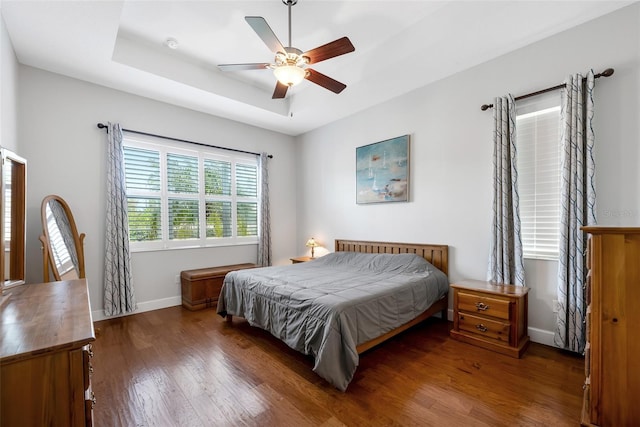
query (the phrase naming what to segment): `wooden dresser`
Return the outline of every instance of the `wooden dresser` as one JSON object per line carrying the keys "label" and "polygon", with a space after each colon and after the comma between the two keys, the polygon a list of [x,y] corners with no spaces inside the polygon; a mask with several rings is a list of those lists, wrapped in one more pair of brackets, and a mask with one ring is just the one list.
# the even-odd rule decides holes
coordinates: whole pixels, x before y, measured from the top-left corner
{"label": "wooden dresser", "polygon": [[464,280],[450,285],[453,290],[454,302],[453,306],[454,314],[454,326],[450,333],[452,338],[469,343],[507,355],[520,358],[530,342],[527,334],[528,322],[528,294],[529,288],[525,287],[474,280]]}
{"label": "wooden dresser", "polygon": [[587,308],[586,320],[587,340],[585,351],[585,376],[582,425],[609,427],[640,425],[640,335],[638,331],[640,324],[640,228],[584,227],[583,230],[589,233],[587,264],[589,270],[585,292]]}
{"label": "wooden dresser", "polygon": [[24,285],[12,289],[10,300],[1,310],[0,351],[1,370],[0,375],[0,426],[92,426],[92,411],[95,400],[91,387],[91,343],[95,338],[89,302],[87,283],[85,279]]}

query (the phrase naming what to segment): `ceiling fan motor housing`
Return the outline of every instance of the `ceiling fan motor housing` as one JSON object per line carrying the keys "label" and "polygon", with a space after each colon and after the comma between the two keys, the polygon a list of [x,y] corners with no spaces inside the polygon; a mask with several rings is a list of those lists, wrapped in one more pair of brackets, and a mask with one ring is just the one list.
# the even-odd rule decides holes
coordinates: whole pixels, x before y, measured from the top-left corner
{"label": "ceiling fan motor housing", "polygon": [[302,67],[306,66],[309,62],[309,58],[302,55],[303,52],[299,49],[291,47],[287,47],[284,52],[277,52],[275,58],[274,62],[276,67],[289,65],[290,66],[295,66]]}

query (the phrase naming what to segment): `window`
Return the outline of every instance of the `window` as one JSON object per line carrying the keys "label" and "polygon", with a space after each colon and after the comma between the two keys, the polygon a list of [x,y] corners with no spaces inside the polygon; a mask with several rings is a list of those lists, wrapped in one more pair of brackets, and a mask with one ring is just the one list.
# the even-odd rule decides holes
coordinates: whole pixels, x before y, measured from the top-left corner
{"label": "window", "polygon": [[561,140],[560,123],[560,92],[544,95],[518,102],[517,108],[516,129],[517,133],[516,140],[518,160],[518,182],[523,250],[525,258],[558,259],[559,243],[560,201]]}
{"label": "window", "polygon": [[172,248],[257,243],[258,213],[258,173],[257,158],[253,155],[177,142],[125,132],[123,142],[131,250],[148,250]]}

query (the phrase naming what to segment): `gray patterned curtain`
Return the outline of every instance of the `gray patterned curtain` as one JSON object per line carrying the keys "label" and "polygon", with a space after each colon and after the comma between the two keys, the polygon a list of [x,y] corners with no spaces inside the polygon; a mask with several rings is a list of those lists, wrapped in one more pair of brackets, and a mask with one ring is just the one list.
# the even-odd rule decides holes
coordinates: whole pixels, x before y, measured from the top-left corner
{"label": "gray patterned curtain", "polygon": [[514,98],[510,95],[500,98],[496,98],[494,102],[494,152],[493,163],[494,167],[493,180],[493,212],[492,235],[488,273],[488,280],[503,283],[525,286],[522,240],[521,235],[519,209],[519,197],[517,188],[516,135],[515,123],[516,119]]}
{"label": "gray patterned curtain", "polygon": [[579,227],[586,225],[595,225],[595,167],[593,152],[595,138],[592,124],[594,107],[593,95],[594,81],[594,73],[590,70],[585,80],[580,74],[572,75],[567,78],[561,114],[563,119],[561,182],[561,209],[560,240],[558,270],[558,301],[559,307],[554,342],[559,347],[579,353],[584,352],[585,342],[585,315],[586,307],[584,293],[587,273],[585,255],[587,238]]}
{"label": "gray patterned curtain", "polygon": [[271,257],[272,257],[270,221],[269,191],[268,176],[268,157],[267,153],[261,153],[259,157],[260,181],[260,208],[258,234],[258,265],[263,266],[270,266],[272,263]]}
{"label": "gray patterned curtain", "polygon": [[118,315],[136,311],[136,305],[130,270],[130,262],[127,203],[122,142],[123,136],[119,124],[108,123],[107,174],[107,196],[105,246],[104,303],[104,311],[106,316]]}

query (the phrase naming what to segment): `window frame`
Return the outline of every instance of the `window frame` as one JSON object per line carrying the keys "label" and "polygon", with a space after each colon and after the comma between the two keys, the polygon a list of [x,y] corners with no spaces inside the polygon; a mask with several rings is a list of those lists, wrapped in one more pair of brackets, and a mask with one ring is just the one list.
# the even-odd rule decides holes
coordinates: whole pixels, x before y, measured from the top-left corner
{"label": "window frame", "polygon": [[[137,134],[123,131],[123,147],[129,147],[159,152],[160,191],[127,190],[127,197],[154,198],[160,198],[160,239],[152,241],[129,241],[131,252],[138,252],[230,246],[254,244],[258,244],[258,236],[238,236],[237,217],[237,202],[249,201],[255,202],[259,213],[260,209],[260,178],[258,158],[252,154],[237,152],[218,148],[185,143],[163,138]],[[198,200],[198,215],[199,237],[188,239],[169,239],[169,199]],[[169,192],[168,185],[167,154],[183,155],[197,158],[198,170],[198,193],[181,193]],[[231,226],[232,232],[230,237],[206,237],[206,201],[231,201]],[[204,164],[205,160],[215,160],[231,163],[231,195],[205,195],[205,183]],[[256,184],[256,197],[250,197],[236,196],[236,164],[248,165],[256,168],[257,177]]]}

